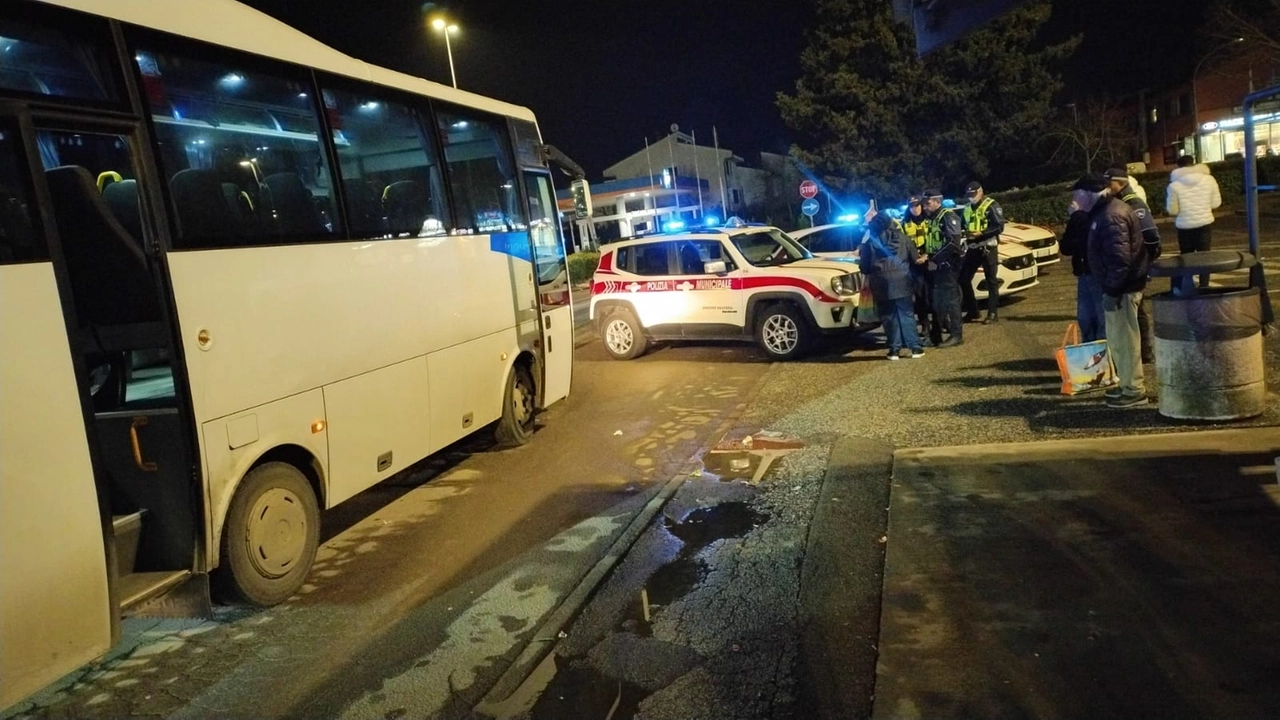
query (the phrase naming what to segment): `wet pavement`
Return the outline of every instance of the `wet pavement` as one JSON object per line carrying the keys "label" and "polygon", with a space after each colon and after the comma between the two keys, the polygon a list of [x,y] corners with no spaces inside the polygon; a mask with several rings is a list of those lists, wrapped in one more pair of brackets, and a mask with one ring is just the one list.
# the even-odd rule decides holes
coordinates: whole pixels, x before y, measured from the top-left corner
{"label": "wet pavement", "polygon": [[1280,508],[1275,459],[1280,455],[1280,430],[1269,429],[899,452],[895,459],[874,717],[883,718],[1049,717],[1272,718],[1280,716]]}

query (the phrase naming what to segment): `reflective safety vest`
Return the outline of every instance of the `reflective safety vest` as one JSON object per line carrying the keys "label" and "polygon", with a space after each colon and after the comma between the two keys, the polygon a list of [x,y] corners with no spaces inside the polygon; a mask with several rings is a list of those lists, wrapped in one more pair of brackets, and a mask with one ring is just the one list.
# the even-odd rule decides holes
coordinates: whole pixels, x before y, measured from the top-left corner
{"label": "reflective safety vest", "polygon": [[902,221],[902,229],[905,235],[916,245],[917,249],[921,249],[925,247],[929,229],[929,221],[923,215],[918,218],[909,215]]}
{"label": "reflective safety vest", "polygon": [[926,254],[932,255],[941,250],[945,242],[941,230],[942,223],[947,214],[955,211],[949,208],[941,208],[936,216],[926,221],[926,232],[924,246]]}
{"label": "reflective safety vest", "polygon": [[988,224],[988,211],[994,200],[989,197],[985,197],[975,209],[971,204],[964,207],[964,219],[966,228],[969,233],[979,234],[986,231]]}

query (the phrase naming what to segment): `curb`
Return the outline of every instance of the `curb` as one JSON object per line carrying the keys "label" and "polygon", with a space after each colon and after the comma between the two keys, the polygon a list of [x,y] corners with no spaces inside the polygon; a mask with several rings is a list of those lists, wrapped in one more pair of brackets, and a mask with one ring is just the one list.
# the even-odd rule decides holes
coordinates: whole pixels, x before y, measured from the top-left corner
{"label": "curb", "polygon": [[[486,717],[499,717],[501,705],[512,697],[554,649],[561,633],[578,615],[599,585],[626,555],[657,514],[700,464],[705,449],[695,453],[628,524],[604,554],[534,632],[523,649],[472,710]],[[766,370],[710,437],[719,438],[728,433],[754,401],[770,374],[770,370]]]}

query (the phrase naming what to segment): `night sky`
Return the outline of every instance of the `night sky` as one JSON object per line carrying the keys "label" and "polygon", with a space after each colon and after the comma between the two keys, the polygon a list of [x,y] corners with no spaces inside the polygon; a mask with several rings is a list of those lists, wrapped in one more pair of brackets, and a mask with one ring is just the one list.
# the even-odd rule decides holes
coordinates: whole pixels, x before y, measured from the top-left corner
{"label": "night sky", "polygon": [[[794,89],[805,32],[814,23],[812,4],[805,0],[651,0],[643,2],[492,0],[440,1],[462,28],[452,41],[459,87],[532,108],[538,117],[545,138],[584,166],[592,180],[606,167],[666,133],[673,122],[710,145],[712,125],[718,129],[721,144],[745,156],[759,150],[785,152],[791,141],[774,105],[775,92]],[[1162,85],[1188,75],[1196,59],[1196,30],[1208,0],[1134,0],[1107,2],[1057,1],[1046,39],[1084,33],[1084,43],[1068,70],[1068,95],[1105,87],[1121,93]],[[421,0],[243,0],[249,4],[346,53],[374,63],[448,84],[449,72],[443,37],[424,26]]]}

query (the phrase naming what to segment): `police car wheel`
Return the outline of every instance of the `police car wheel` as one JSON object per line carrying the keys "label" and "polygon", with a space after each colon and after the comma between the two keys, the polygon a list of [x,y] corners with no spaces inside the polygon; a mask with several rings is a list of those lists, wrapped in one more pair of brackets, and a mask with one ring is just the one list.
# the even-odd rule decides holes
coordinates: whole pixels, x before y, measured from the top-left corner
{"label": "police car wheel", "polygon": [[757,327],[757,342],[769,357],[774,360],[789,360],[801,356],[808,345],[810,330],[801,313],[791,305],[779,304],[767,308],[762,314]]}
{"label": "police car wheel", "polygon": [[647,348],[647,340],[639,323],[631,311],[624,309],[618,309],[608,315],[602,324],[602,338],[606,349],[610,356],[619,360],[629,360],[641,356]]}

